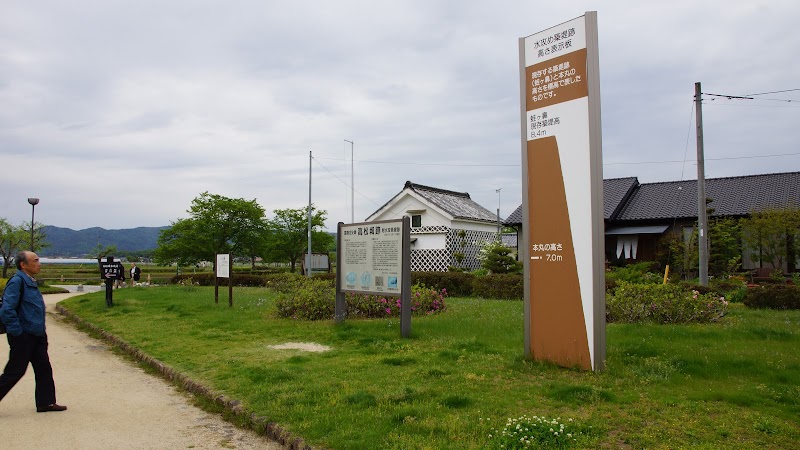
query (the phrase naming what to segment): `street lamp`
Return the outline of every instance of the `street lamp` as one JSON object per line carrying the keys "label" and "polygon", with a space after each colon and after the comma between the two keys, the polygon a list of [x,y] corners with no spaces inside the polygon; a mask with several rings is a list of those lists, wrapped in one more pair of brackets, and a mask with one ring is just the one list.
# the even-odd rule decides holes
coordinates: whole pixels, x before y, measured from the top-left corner
{"label": "street lamp", "polygon": [[33,252],[34,250],[34,219],[35,205],[39,204],[39,199],[37,198],[27,198],[28,202],[32,207],[31,231],[30,247],[30,251]]}

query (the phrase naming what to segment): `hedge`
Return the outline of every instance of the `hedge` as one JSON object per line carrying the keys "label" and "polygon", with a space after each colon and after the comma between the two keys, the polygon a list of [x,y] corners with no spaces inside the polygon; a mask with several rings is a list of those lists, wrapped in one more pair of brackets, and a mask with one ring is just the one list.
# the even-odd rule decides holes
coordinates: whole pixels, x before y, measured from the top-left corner
{"label": "hedge", "polygon": [[428,287],[436,289],[437,291],[446,290],[448,296],[473,296],[473,280],[476,278],[474,274],[463,272],[412,272],[411,279],[411,284],[422,284]]}
{"label": "hedge", "polygon": [[522,276],[518,274],[492,274],[482,277],[476,277],[473,281],[473,295],[483,298],[518,300],[522,300],[524,296],[524,280]]}
{"label": "hedge", "polygon": [[747,306],[753,308],[780,309],[800,309],[800,287],[789,285],[784,285],[768,284],[761,286],[748,289],[744,297],[743,303]]}

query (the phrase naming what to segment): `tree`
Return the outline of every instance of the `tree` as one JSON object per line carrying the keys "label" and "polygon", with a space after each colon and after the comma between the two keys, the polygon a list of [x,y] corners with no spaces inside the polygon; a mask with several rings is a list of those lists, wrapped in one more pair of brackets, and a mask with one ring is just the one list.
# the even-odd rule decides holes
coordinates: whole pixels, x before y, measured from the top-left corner
{"label": "tree", "polygon": [[765,262],[770,264],[777,269],[782,268],[784,263],[798,254],[798,244],[800,240],[796,238],[800,229],[800,210],[793,208],[785,209],[769,209],[754,213],[748,218],[742,219],[741,224],[743,241],[747,249],[751,250],[751,259],[758,262],[761,268]]}
{"label": "tree", "polygon": [[[19,226],[14,226],[9,223],[4,218],[0,218],[0,254],[3,258],[2,278],[7,278],[7,274],[8,270],[11,266],[13,259],[20,250],[30,250],[30,223],[24,223]],[[34,224],[34,237],[33,250],[37,251],[48,246],[46,242],[42,224]]]}
{"label": "tree", "polygon": [[2,256],[4,261],[3,265],[2,276],[3,278],[7,278],[7,272],[11,265],[13,258],[20,249],[20,244],[23,243],[26,235],[19,227],[15,227],[10,224],[4,219],[0,218],[0,256]]}
{"label": "tree", "polygon": [[154,252],[154,259],[161,264],[177,263],[179,265],[188,265],[203,261],[211,261],[216,264],[216,254],[230,254],[234,256],[253,257],[261,245],[265,233],[264,210],[255,200],[235,199],[205,192],[194,199],[188,212],[191,217],[184,219],[179,219],[161,232],[158,241],[158,246]]}
{"label": "tree", "polygon": [[736,219],[728,217],[724,218],[718,217],[714,217],[709,220],[708,234],[709,246],[709,273],[718,277],[725,277],[737,271],[741,263],[741,238],[740,225]]}
{"label": "tree", "polygon": [[[291,272],[295,271],[296,262],[308,248],[308,207],[304,208],[275,210],[273,219],[267,221],[266,253],[272,261],[284,260],[288,259],[291,266]],[[316,210],[312,204],[311,208],[312,222],[312,252],[325,252],[330,248],[334,240],[333,236],[322,230],[327,214],[325,210]]]}
{"label": "tree", "polygon": [[522,264],[517,261],[510,255],[511,249],[505,246],[499,240],[484,243],[479,253],[478,258],[483,268],[494,274],[501,273],[519,273],[522,268]]}

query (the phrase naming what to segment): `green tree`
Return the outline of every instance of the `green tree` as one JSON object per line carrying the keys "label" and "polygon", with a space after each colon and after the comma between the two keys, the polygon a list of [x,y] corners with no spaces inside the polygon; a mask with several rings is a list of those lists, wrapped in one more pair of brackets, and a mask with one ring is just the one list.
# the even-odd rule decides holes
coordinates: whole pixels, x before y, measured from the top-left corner
{"label": "green tree", "polygon": [[[265,247],[265,253],[271,261],[289,261],[293,273],[295,270],[296,262],[308,248],[308,207],[304,208],[275,210],[273,219],[267,221],[267,229]],[[311,205],[312,225],[312,252],[325,252],[330,249],[334,241],[333,236],[322,230],[327,214],[326,210],[317,210]]]}
{"label": "green tree", "polygon": [[477,258],[481,263],[482,268],[486,269],[491,273],[516,273],[520,272],[522,268],[522,264],[517,261],[510,255],[511,249],[505,246],[499,241],[491,241],[484,244],[481,249]]}
{"label": "green tree", "polygon": [[262,242],[265,233],[264,210],[255,200],[235,199],[205,192],[194,199],[188,212],[191,217],[174,221],[171,226],[162,231],[158,240],[158,246],[154,252],[154,259],[161,264],[169,264],[174,262],[180,265],[188,265],[203,261],[211,261],[216,264],[216,254],[229,254],[233,256],[254,257],[263,246]]}
{"label": "green tree", "polygon": [[657,261],[663,265],[669,265],[671,273],[679,275],[683,279],[689,279],[695,277],[699,262],[698,238],[697,228],[693,227],[690,234],[686,233],[689,231],[688,227],[679,232],[674,232],[668,233],[661,238],[658,244],[657,255]]}
{"label": "green tree", "polygon": [[797,239],[800,228],[800,211],[796,208],[787,208],[785,209],[769,209],[752,213],[750,217],[741,220],[743,242],[750,253],[751,259],[758,262],[761,268],[765,262],[776,268],[781,268],[785,262],[789,262],[790,256],[793,260],[798,254],[800,239]]}
{"label": "green tree", "polygon": [[[7,279],[8,270],[11,266],[13,259],[20,250],[31,250],[30,240],[31,236],[30,231],[30,223],[24,223],[19,226],[13,226],[5,218],[0,218],[0,255],[3,259],[2,277]],[[40,224],[35,224],[34,229],[34,235],[33,250],[38,251],[48,246],[43,229],[44,225]]]}
{"label": "green tree", "polygon": [[737,270],[741,263],[741,235],[739,222],[736,219],[728,217],[724,218],[718,217],[714,217],[709,220],[708,236],[709,244],[709,273],[714,276],[720,277],[729,275]]}

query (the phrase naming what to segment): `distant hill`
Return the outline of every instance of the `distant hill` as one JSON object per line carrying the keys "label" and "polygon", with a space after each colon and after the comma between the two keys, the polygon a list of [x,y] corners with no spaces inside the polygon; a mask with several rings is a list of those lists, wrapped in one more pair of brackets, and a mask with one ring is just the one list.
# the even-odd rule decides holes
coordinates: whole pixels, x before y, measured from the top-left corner
{"label": "distant hill", "polygon": [[157,245],[157,241],[160,231],[168,227],[140,227],[131,229],[109,230],[97,227],[75,231],[71,229],[52,226],[45,226],[44,231],[47,241],[51,246],[38,253],[42,256],[52,256],[77,257],[84,256],[94,251],[99,243],[103,247],[115,245],[119,251],[137,251],[154,249]]}

